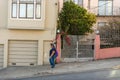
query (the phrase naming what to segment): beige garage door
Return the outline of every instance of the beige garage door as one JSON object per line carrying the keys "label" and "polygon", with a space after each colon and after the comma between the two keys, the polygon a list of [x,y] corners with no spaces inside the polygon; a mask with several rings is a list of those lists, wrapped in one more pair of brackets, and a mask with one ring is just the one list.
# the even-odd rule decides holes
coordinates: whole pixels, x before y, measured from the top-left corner
{"label": "beige garage door", "polygon": [[0,45],[0,69],[3,68],[3,59],[4,47],[3,45]]}
{"label": "beige garage door", "polygon": [[38,51],[38,42],[36,41],[9,41],[9,61],[8,62],[9,66],[24,66],[37,65],[37,61]]}

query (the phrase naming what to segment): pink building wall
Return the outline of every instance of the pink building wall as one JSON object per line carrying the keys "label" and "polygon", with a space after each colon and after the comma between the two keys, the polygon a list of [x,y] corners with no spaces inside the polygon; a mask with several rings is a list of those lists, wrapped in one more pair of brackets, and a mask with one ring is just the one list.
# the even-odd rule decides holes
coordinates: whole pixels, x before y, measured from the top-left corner
{"label": "pink building wall", "polygon": [[110,48],[100,49],[100,36],[98,35],[96,35],[95,42],[95,54],[94,58],[95,60],[99,59],[103,59],[116,57],[120,57],[120,47],[112,48]]}

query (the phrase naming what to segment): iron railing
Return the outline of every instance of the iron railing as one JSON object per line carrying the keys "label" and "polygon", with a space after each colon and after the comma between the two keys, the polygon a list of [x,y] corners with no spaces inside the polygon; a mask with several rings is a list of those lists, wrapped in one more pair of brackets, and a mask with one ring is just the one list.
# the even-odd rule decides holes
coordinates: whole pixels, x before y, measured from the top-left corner
{"label": "iron railing", "polygon": [[119,25],[117,29],[109,29],[107,30],[103,29],[99,30],[100,38],[101,43],[100,44],[100,48],[107,48],[120,47],[120,27]]}
{"label": "iron railing", "polygon": [[70,40],[71,44],[72,45],[67,45],[66,41],[64,39],[63,42],[63,47],[61,57],[64,58],[77,58],[75,59],[80,58],[93,57],[94,55],[94,39],[93,41],[92,37],[89,37],[85,35],[69,35],[69,37],[71,41]]}

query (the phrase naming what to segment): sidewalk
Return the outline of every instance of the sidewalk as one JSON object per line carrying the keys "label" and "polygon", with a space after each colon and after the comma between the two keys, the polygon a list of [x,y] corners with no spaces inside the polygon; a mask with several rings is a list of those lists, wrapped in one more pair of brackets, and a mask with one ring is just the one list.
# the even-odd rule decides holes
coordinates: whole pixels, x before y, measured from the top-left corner
{"label": "sidewalk", "polygon": [[55,68],[53,69],[51,69],[49,65],[42,66],[22,67],[10,67],[0,70],[0,80],[3,80],[13,78],[20,78],[27,77],[38,76],[51,75],[58,74],[67,73],[78,72],[82,72],[91,70],[102,69],[108,69],[113,68],[119,65],[120,65],[120,58],[117,58],[113,59],[108,59],[104,60],[92,61],[81,62],[65,63],[61,63],[57,64]]}

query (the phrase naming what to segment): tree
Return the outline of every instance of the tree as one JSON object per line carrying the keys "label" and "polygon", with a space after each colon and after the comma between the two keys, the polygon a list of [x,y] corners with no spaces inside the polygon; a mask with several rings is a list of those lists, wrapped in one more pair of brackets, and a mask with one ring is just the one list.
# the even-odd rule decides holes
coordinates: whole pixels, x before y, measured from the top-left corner
{"label": "tree", "polygon": [[66,34],[75,35],[82,35],[93,31],[92,28],[93,24],[96,23],[96,19],[95,15],[89,12],[85,9],[83,7],[79,6],[70,0],[71,1],[64,2],[64,5],[60,13],[59,13],[58,28],[63,32]]}

